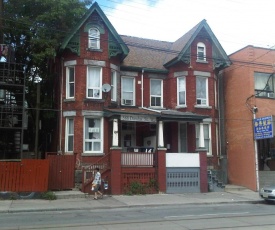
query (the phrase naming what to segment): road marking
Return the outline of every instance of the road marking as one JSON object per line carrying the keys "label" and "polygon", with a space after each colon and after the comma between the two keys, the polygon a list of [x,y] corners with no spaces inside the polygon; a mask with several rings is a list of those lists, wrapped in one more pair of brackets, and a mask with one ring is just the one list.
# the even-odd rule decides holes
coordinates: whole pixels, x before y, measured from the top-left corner
{"label": "road marking", "polygon": [[206,214],[194,215],[190,215],[174,216],[169,216],[163,217],[167,219],[172,218],[177,218],[192,217],[197,217],[210,216],[214,216],[229,215],[236,215],[249,214],[249,212],[241,212],[237,213],[224,213],[210,214]]}

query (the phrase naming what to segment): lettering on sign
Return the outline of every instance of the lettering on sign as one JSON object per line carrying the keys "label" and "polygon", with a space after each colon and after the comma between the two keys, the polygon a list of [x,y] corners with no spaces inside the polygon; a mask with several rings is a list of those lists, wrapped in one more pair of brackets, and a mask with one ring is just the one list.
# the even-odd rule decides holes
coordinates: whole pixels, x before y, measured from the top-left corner
{"label": "lettering on sign", "polygon": [[125,121],[129,121],[144,122],[156,122],[156,118],[154,117],[147,116],[137,115],[121,115],[121,120]]}

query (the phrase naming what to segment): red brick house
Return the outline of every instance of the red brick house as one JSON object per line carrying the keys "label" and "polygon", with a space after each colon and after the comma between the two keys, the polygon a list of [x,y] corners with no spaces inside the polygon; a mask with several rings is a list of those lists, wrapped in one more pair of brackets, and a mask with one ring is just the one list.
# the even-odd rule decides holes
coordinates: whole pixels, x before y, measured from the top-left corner
{"label": "red brick house", "polygon": [[[113,193],[122,193],[118,184],[122,183],[120,179],[122,172],[119,166],[123,160],[121,154],[126,152],[154,154],[153,160],[165,166],[165,157],[165,153],[193,153],[198,152],[200,148],[206,149],[208,169],[218,169],[220,152],[219,143],[219,105],[218,77],[219,72],[230,65],[228,57],[205,20],[202,21],[175,42],[167,42],[128,36],[118,34],[97,3],[94,3],[83,18],[64,41],[59,55],[60,97],[60,119],[58,151],[63,154],[76,154],[77,168],[86,167],[99,162],[108,161],[111,165],[109,171],[102,169],[112,182]],[[165,178],[160,186],[160,190],[165,191],[166,187]],[[158,171],[158,176],[165,175],[165,171]]]}
{"label": "red brick house", "polygon": [[[225,104],[224,105],[225,111],[224,115],[225,119],[225,130],[226,152],[228,164],[228,180],[230,184],[240,185],[256,191],[265,184],[275,184],[275,168],[274,153],[275,149],[274,134],[254,138],[254,120],[271,117],[275,114],[275,88],[274,61],[275,50],[251,46],[247,46],[242,49],[230,55],[230,59],[233,65],[224,70],[223,78]],[[263,130],[267,127],[267,123],[263,122],[257,122],[256,125]],[[274,123],[271,119],[271,124]]]}

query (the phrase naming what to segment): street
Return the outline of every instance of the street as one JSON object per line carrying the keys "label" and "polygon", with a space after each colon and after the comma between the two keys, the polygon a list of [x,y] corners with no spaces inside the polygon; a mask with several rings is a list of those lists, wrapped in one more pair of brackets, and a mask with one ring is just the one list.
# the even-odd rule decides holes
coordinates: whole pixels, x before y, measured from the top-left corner
{"label": "street", "polygon": [[2,213],[0,216],[0,229],[10,229],[54,229],[58,230],[63,229],[72,230],[81,229],[79,230],[94,229],[184,229],[194,230],[205,229],[264,229],[275,229],[275,205],[271,204],[251,204],[240,203],[236,204],[195,205],[167,205],[150,207],[148,206],[143,207],[117,208],[92,210],[68,211],[42,212],[32,212]]}

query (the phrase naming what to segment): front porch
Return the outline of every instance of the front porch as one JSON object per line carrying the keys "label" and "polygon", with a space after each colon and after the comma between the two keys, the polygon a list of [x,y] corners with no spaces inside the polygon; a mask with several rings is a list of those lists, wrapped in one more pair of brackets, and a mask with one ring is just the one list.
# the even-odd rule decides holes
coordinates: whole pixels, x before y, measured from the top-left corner
{"label": "front porch", "polygon": [[[182,165],[182,168],[186,168],[197,167],[199,171],[199,183],[198,187],[200,192],[208,192],[207,169],[207,158],[206,153],[203,149],[196,153],[167,153],[165,148],[159,148],[154,152],[149,153],[147,152],[122,152],[120,147],[111,147],[110,153],[94,164],[87,167],[83,167],[82,171],[83,173],[83,181],[82,192],[90,193],[92,178],[96,167],[100,168],[103,181],[108,184],[108,190],[106,192],[114,195],[127,194],[131,194],[133,184],[137,185],[138,184],[144,188],[145,188],[144,193],[167,193],[167,167],[176,163],[170,163],[180,161],[176,166]],[[196,186],[190,182],[194,174],[187,174],[188,186]],[[173,186],[183,186],[183,184],[176,184]],[[179,178],[178,173],[174,176]]]}

